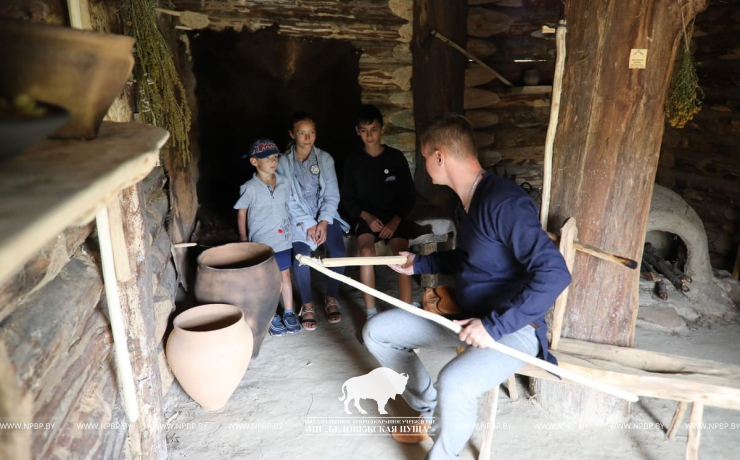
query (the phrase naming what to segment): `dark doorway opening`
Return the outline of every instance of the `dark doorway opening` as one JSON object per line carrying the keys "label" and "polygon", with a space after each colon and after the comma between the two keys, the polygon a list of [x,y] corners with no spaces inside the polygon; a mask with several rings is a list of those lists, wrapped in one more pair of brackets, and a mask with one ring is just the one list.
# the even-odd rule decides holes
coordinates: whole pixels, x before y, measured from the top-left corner
{"label": "dark doorway opening", "polygon": [[359,144],[354,128],[354,119],[360,105],[359,66],[360,52],[349,43],[337,40],[302,40],[278,35],[276,26],[253,33],[248,31],[203,31],[191,36],[198,106],[199,140],[201,153],[198,186],[201,222],[206,227],[211,226],[236,228],[236,220],[232,207],[238,198],[239,186],[252,176],[254,169],[242,155],[246,153],[251,142],[258,138],[271,138],[284,152],[289,142],[288,123],[293,111],[304,110],[312,114],[317,122],[317,146],[332,154],[336,164],[337,174],[341,177],[344,154]]}

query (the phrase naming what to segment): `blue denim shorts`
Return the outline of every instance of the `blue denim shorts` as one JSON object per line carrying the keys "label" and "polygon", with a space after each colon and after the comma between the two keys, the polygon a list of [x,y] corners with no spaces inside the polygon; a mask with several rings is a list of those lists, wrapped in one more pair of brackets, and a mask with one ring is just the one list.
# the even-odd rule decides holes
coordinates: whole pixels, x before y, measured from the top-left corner
{"label": "blue denim shorts", "polygon": [[275,258],[278,264],[280,271],[288,270],[292,265],[292,249],[288,249],[275,253]]}

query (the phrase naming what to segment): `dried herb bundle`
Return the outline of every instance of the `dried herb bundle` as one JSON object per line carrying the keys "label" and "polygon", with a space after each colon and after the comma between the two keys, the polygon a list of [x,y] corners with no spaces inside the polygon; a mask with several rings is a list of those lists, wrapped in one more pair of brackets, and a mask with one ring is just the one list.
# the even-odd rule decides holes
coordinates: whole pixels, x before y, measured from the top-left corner
{"label": "dried herb bundle", "polygon": [[155,0],[130,0],[131,23],[136,40],[135,51],[136,57],[135,74],[138,85],[141,115],[144,121],[167,129],[171,135],[169,143],[180,151],[183,160],[186,165],[190,157],[189,134],[191,119],[191,114],[186,98],[186,92],[175,67],[171,52],[157,26],[155,9]]}
{"label": "dried herb bundle", "polygon": [[689,31],[684,30],[683,51],[683,55],[679,64],[674,71],[665,110],[666,116],[671,126],[678,128],[682,128],[700,111],[704,94],[699,84],[698,78],[689,47],[689,40],[693,27],[693,22]]}

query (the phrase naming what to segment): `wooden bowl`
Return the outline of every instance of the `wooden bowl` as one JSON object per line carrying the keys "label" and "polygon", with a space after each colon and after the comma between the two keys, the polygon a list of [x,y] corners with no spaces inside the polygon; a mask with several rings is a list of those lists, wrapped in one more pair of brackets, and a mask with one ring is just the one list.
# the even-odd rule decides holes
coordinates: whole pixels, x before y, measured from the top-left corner
{"label": "wooden bowl", "polygon": [[32,116],[20,118],[6,118],[0,115],[0,162],[22,152],[37,143],[47,138],[68,122],[70,117],[68,112],[62,108],[46,104],[39,104],[46,110],[42,116]]}
{"label": "wooden bowl", "polygon": [[23,92],[36,100],[59,106],[67,110],[71,116],[70,121],[55,133],[54,137],[69,139],[90,139],[95,137],[105,114],[126,83],[134,64],[132,49],[135,40],[131,37],[78,30],[65,27],[3,19],[0,23],[0,61],[2,68],[0,75],[0,94],[10,99]]}

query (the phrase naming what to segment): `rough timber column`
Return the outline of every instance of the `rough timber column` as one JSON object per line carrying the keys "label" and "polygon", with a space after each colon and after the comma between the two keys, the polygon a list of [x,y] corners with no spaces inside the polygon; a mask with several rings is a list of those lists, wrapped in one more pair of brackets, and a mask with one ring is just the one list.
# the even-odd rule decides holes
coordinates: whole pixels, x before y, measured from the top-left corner
{"label": "rough timber column", "polygon": [[[568,23],[567,49],[560,120],[554,147],[552,196],[549,215],[550,231],[557,230],[568,217],[574,217],[579,224],[579,241],[640,261],[664,124],[663,110],[674,60],[682,34],[682,12],[686,23],[707,6],[705,0],[569,0],[565,4],[565,18]],[[563,326],[563,337],[630,347],[634,341],[634,327],[638,306],[638,272],[578,253]],[[540,383],[540,401],[545,408],[554,412],[568,412],[584,420],[586,408],[595,412],[592,422],[607,421],[610,406],[627,415],[629,406],[597,394],[555,384]],[[648,49],[645,69],[629,69],[630,49]]]}
{"label": "rough timber column", "polygon": [[[416,0],[414,4],[414,14],[413,37],[411,47],[413,59],[413,81],[414,111],[417,133],[437,116],[447,112],[463,113],[463,96],[466,59],[461,53],[431,36],[430,31],[434,28],[464,48],[467,37],[467,2],[455,0]],[[420,150],[417,149],[414,179],[417,191],[437,206],[452,209],[456,197],[445,187],[433,185],[426,172]]]}

